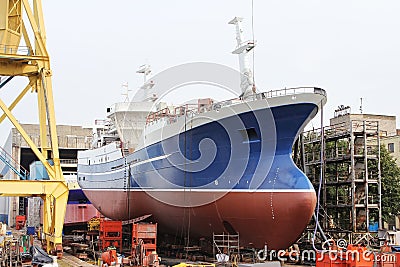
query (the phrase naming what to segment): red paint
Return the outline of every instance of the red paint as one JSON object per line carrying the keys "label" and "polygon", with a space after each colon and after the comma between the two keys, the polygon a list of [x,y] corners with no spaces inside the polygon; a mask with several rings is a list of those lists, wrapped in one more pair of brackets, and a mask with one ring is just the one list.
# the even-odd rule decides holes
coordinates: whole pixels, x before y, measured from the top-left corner
{"label": "red paint", "polygon": [[26,216],[24,215],[17,215],[16,218],[16,230],[20,230],[25,226],[26,220]]}
{"label": "red paint", "polygon": [[316,202],[315,192],[229,192],[219,199],[214,193],[206,192],[157,192],[159,199],[171,198],[180,199],[203,199],[216,200],[206,205],[188,208],[172,206],[158,201],[144,192],[123,192],[106,190],[108,191],[84,191],[90,202],[96,203],[98,210],[107,217],[117,220],[125,220],[149,214],[153,215],[152,220],[158,223],[159,232],[166,232],[172,235],[180,236],[182,232],[190,224],[191,238],[207,237],[212,238],[212,234],[226,232],[231,228],[240,233],[241,246],[253,246],[257,248],[263,248],[265,244],[271,249],[285,249],[294,243],[307,225],[314,211]]}
{"label": "red paint", "polygon": [[114,221],[106,220],[103,218],[100,219],[99,238],[99,242],[100,240],[99,246],[104,252],[107,248],[112,246],[119,249],[120,253],[122,253],[122,222],[120,221]]}
{"label": "red paint", "polygon": [[67,206],[64,224],[67,225],[82,223],[86,223],[92,218],[96,216],[98,212],[96,208],[91,204],[68,204]]}

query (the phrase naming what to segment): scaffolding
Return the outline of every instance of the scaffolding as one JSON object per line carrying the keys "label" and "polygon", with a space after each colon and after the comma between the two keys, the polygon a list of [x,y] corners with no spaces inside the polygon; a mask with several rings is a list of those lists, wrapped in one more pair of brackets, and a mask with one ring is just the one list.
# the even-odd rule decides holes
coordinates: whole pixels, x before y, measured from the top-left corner
{"label": "scaffolding", "polygon": [[[213,255],[215,256],[224,254],[228,256],[229,260],[233,257],[238,257],[240,256],[239,235],[240,234],[225,234],[227,233],[217,234],[213,233]],[[221,261],[225,261],[222,259],[221,257]]]}
{"label": "scaffolding", "polygon": [[[357,243],[363,240],[370,241],[373,235],[382,227],[381,200],[380,142],[378,121],[358,120],[351,120],[303,133],[302,141],[305,173],[309,177],[315,188],[318,188],[322,169],[322,180],[320,202],[320,223],[325,233],[335,239],[343,238],[352,243]],[[321,145],[323,149],[321,154]]]}

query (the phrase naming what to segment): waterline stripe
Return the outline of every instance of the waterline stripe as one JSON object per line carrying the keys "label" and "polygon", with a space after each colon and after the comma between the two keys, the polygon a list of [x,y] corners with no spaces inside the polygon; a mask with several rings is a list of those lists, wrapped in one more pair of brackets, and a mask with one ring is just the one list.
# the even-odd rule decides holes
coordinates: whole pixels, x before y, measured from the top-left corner
{"label": "waterline stripe", "polygon": [[228,193],[232,192],[243,193],[266,193],[270,192],[279,193],[304,193],[315,192],[315,189],[192,189],[188,188],[184,189],[154,189],[146,188],[140,189],[134,188],[126,189],[104,188],[102,189],[81,189],[84,191],[103,191],[128,192],[126,191],[135,192],[196,192],[205,193],[224,192]]}

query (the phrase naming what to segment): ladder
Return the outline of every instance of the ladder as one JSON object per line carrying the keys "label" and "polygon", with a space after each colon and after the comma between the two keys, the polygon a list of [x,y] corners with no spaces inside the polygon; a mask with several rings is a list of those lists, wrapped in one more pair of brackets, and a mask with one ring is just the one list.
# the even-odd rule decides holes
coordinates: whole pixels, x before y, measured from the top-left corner
{"label": "ladder", "polygon": [[[19,176],[21,180],[28,180],[29,176],[29,172],[13,158],[12,157],[11,155],[4,150],[4,148],[0,147],[0,160],[4,162],[8,168],[12,170],[13,172]],[[6,173],[2,173],[3,176]]]}

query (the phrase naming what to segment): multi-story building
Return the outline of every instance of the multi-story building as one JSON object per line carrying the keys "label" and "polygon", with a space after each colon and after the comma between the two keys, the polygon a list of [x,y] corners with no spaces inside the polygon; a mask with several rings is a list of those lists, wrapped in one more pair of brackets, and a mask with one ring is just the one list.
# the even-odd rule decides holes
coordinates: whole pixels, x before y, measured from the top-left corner
{"label": "multi-story building", "polygon": [[400,168],[400,130],[397,130],[397,134],[392,136],[386,136],[381,139],[381,142],[388,151],[396,161],[397,164]]}

